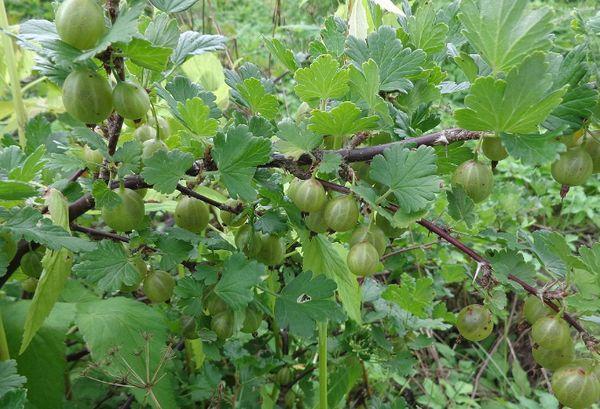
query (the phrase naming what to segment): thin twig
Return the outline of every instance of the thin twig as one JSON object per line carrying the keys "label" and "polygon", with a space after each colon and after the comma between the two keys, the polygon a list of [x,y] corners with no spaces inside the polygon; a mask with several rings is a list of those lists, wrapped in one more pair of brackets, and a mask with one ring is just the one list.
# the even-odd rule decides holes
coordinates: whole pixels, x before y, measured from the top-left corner
{"label": "thin twig", "polygon": [[402,248],[391,251],[381,257],[381,261],[383,261],[389,258],[402,253],[407,252],[418,249],[426,249],[440,243],[440,240],[436,240],[438,241],[427,243],[419,245],[415,245]]}

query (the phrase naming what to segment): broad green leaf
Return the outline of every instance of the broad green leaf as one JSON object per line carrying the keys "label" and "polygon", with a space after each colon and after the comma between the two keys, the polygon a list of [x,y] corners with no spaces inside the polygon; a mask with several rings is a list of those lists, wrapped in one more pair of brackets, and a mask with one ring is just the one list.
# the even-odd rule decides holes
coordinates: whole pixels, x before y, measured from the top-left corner
{"label": "broad green leaf", "polygon": [[26,381],[25,377],[19,375],[17,371],[17,362],[11,359],[4,361],[0,361],[0,398],[9,392],[16,389],[20,388],[24,385]]}
{"label": "broad green leaf", "polygon": [[363,369],[359,359],[355,356],[351,355],[344,358],[339,364],[335,366],[334,372],[330,375],[328,387],[327,398],[329,406],[333,408],[336,408],[342,400],[353,388],[359,381],[363,379]]}
{"label": "broad green leaf", "polygon": [[332,152],[325,152],[322,157],[318,167],[318,171],[323,173],[330,174],[337,174],[338,171],[342,163],[342,157],[338,153]]}
{"label": "broad green leaf", "polygon": [[526,262],[522,254],[513,250],[501,250],[503,251],[496,252],[490,259],[496,277],[505,285],[511,285],[518,289],[522,288],[507,278],[509,274],[514,274],[519,278],[531,284],[535,284],[535,277],[536,273],[534,265],[528,262]]}
{"label": "broad green leaf", "polygon": [[118,174],[121,179],[128,175],[138,173],[141,167],[141,157],[143,150],[143,145],[137,140],[126,141],[122,146],[120,146],[113,156],[114,161],[119,162]]}
{"label": "broad green leaf", "polygon": [[159,149],[151,158],[145,160],[143,172],[141,174],[145,181],[153,186],[153,188],[162,193],[168,194],[173,192],[180,180],[188,169],[192,166],[194,160],[192,155],[176,150],[166,152]]}
{"label": "broad green leaf", "polygon": [[552,162],[558,158],[558,154],[566,150],[566,146],[557,140],[557,136],[560,132],[548,132],[544,134],[529,134],[511,135],[503,133],[500,134],[501,139],[504,146],[511,156],[517,159],[520,159],[523,164],[534,166]]}
{"label": "broad green leaf", "polygon": [[38,409],[54,409],[63,407],[65,392],[64,374],[67,368],[65,358],[66,351],[65,340],[65,335],[73,319],[74,309],[72,305],[63,303],[57,303],[47,319],[31,341],[30,346],[25,352],[19,354],[27,312],[31,308],[32,302],[27,299],[9,304],[3,304],[0,309],[5,327],[10,354],[17,362],[18,373],[26,378],[27,399],[30,407],[34,407]]}
{"label": "broad green leaf", "polygon": [[60,226],[43,217],[38,211],[31,207],[24,207],[17,212],[8,220],[3,225],[3,227],[9,229],[15,239],[22,238],[28,241],[39,243],[53,250],[58,250],[64,247],[75,252],[91,250],[96,246],[88,240],[71,236],[69,232]]}
{"label": "broad green leaf", "polygon": [[399,91],[405,93],[413,86],[410,79],[420,73],[426,58],[426,53],[421,50],[412,50],[403,47],[402,43],[397,39],[394,29],[388,26],[381,26],[379,30],[370,34],[366,41],[352,37],[348,38],[347,47],[348,45],[347,54],[359,67],[370,59],[374,60],[379,68],[380,80],[380,91]]}
{"label": "broad green leaf", "polygon": [[305,123],[296,124],[291,118],[285,118],[277,124],[278,128],[277,136],[279,139],[275,144],[280,152],[296,159],[300,157],[304,153],[309,153],[320,145],[323,139],[321,135],[316,134],[307,129]]}
{"label": "broad green leaf", "polygon": [[580,247],[579,252],[583,261],[587,267],[588,271],[596,275],[600,282],[600,243],[596,243],[591,247]]}
{"label": "broad green leaf", "polygon": [[183,121],[195,135],[206,137],[214,136],[216,133],[218,125],[218,121],[214,118],[210,118],[210,109],[200,97],[194,97],[191,99],[187,99],[184,103],[178,102],[178,110]]}
{"label": "broad green leaf", "polygon": [[347,250],[339,244],[332,244],[325,236],[319,235],[312,237],[302,237],[303,261],[303,269],[307,271],[314,271],[315,274],[322,274],[334,281],[337,285],[337,291],[345,311],[349,317],[358,323],[362,322],[361,315],[361,291],[355,276],[349,271],[345,261],[347,254]]}
{"label": "broad green leaf", "polygon": [[437,156],[437,162],[438,174],[448,174],[453,173],[456,168],[461,164],[473,158],[473,149],[464,145],[463,143],[451,143],[453,144],[439,146],[435,146],[434,149]]}
{"label": "broad green leaf", "polygon": [[410,150],[398,145],[385,149],[383,155],[374,156],[371,164],[370,175],[373,179],[389,188],[396,198],[401,209],[407,213],[411,213],[422,210],[432,203],[440,189],[440,180],[436,173],[436,156],[432,147],[421,146],[415,150]]}
{"label": "broad green leaf", "polygon": [[180,35],[178,43],[171,57],[172,62],[176,65],[180,65],[186,60],[188,56],[195,55],[200,55],[205,53],[224,49],[227,38],[220,35],[213,35],[203,34],[192,31],[186,31]]}
{"label": "broad green leaf", "polygon": [[509,72],[505,79],[495,79],[491,76],[478,78],[472,86],[469,94],[465,99],[466,108],[458,109],[455,114],[458,125],[466,129],[473,130],[503,132],[516,134],[536,132],[538,126],[560,102],[567,89],[566,87],[551,92],[552,79],[548,71],[548,66],[543,53],[535,53]]}
{"label": "broad green leaf", "polygon": [[12,179],[23,182],[30,182],[37,176],[44,167],[46,161],[44,158],[46,151],[45,145],[40,145],[27,157],[19,167],[15,168],[10,172],[9,177]]}
{"label": "broad green leaf", "polygon": [[204,287],[200,282],[189,276],[187,276],[177,280],[176,286],[174,290],[174,294],[177,298],[177,305],[185,315],[201,316],[203,309],[202,300]]}
{"label": "broad green leaf", "polygon": [[310,271],[304,271],[289,282],[282,290],[275,302],[275,319],[279,328],[287,328],[291,334],[301,337],[311,337],[316,327],[317,322],[328,320],[337,322],[344,318],[338,305],[332,300],[336,287],[335,282],[322,275],[313,276]]}
{"label": "broad green leaf", "polygon": [[175,48],[177,45],[180,33],[177,22],[174,18],[170,18],[167,13],[157,13],[149,23],[145,31],[144,35],[146,39],[156,46],[162,47]]}
{"label": "broad green leaf", "polygon": [[379,94],[380,83],[379,70],[374,60],[370,59],[362,65],[362,71],[351,65],[349,74],[350,86],[350,90],[355,99],[359,101],[365,102],[370,114],[378,114],[384,122],[389,125],[393,124],[393,120],[390,115],[388,107],[384,99]]}
{"label": "broad green leaf", "polygon": [[92,193],[96,208],[102,208],[106,207],[108,208],[112,208],[120,204],[122,201],[121,197],[114,191],[108,187],[105,181],[100,179],[95,181],[92,186]]}
{"label": "broad green leaf", "polygon": [[294,78],[297,84],[294,89],[299,98],[306,102],[311,102],[319,100],[335,99],[339,99],[346,95],[348,91],[348,70],[340,68],[339,62],[330,55],[320,55],[309,67],[300,69],[296,72]]}
{"label": "broad green leaf", "polygon": [[[42,260],[43,271],[37,286],[25,321],[23,338],[20,350],[20,355],[26,350],[33,338],[51,312],[70,274],[73,263],[73,255],[68,249],[62,248],[58,250],[47,250]],[[69,232],[69,209],[67,199],[57,190],[51,189],[46,202],[51,219],[53,223]]]}
{"label": "broad green leaf", "polygon": [[234,128],[231,128],[227,134],[218,134],[214,140],[214,147],[212,151],[213,157],[220,171],[220,178],[227,188],[229,193],[233,197],[239,197],[245,200],[252,200],[256,197],[256,193],[251,183],[256,171],[256,167],[267,163],[270,159],[271,144],[270,141],[263,138],[254,137],[250,134],[247,126],[240,125]]}
{"label": "broad green leaf", "polygon": [[430,316],[430,311],[432,307],[435,294],[432,286],[434,281],[430,278],[426,277],[416,279],[408,274],[403,272],[400,285],[395,284],[389,285],[381,296],[386,300],[393,302],[403,309],[420,318],[426,318]]}
{"label": "broad green leaf", "polygon": [[[175,408],[174,383],[168,364],[159,366],[164,354],[167,343],[167,328],[165,319],[158,310],[132,299],[116,297],[103,300],[77,304],[76,323],[91,353],[92,359],[115,381],[121,379],[122,374],[128,374],[128,378],[134,380],[136,376],[130,371],[134,371],[138,376],[147,381],[147,374],[161,379],[152,389],[162,408]],[[138,402],[149,401],[143,389],[131,388]],[[145,359],[140,359],[139,351],[144,352]]]}
{"label": "broad green leaf", "polygon": [[75,59],[75,61],[83,61],[93,57],[102,52],[112,44],[119,42],[127,45],[134,37],[137,33],[137,21],[144,9],[145,5],[144,3],[138,3],[129,7],[125,7],[120,10],[115,22],[98,42],[95,47],[85,52]]}
{"label": "broad green leaf", "polygon": [[253,114],[259,114],[268,119],[274,119],[277,114],[278,104],[277,98],[274,95],[268,94],[259,79],[255,78],[248,78],[238,85],[237,90],[242,99]]}
{"label": "broad green leaf", "polygon": [[415,14],[409,17],[406,24],[406,30],[411,44],[417,49],[421,49],[428,54],[432,54],[442,51],[446,45],[446,35],[448,31],[448,26],[442,22],[436,21],[436,11],[432,5],[426,3],[417,8]]}
{"label": "broad green leaf", "polygon": [[448,201],[448,213],[455,221],[464,221],[470,228],[476,221],[476,216],[474,212],[474,203],[472,199],[468,197],[463,188],[459,186],[453,186],[451,191],[447,191],[446,193]]}
{"label": "broad green leaf", "polygon": [[541,8],[529,12],[525,11],[528,5],[528,0],[499,0],[495,1],[483,0],[467,0],[462,2],[459,17],[465,28],[463,33],[471,44],[491,67],[495,73],[508,70],[518,64],[526,57],[539,50],[545,50],[550,48],[550,41],[549,36],[553,29],[552,14],[548,8]]}
{"label": "broad green leaf", "polygon": [[164,234],[160,236],[157,244],[162,254],[160,265],[161,269],[168,271],[176,267],[180,263],[189,257],[190,252],[193,248],[192,244],[183,240],[181,240],[170,234],[165,236]]}
{"label": "broad green leaf", "polygon": [[240,253],[235,253],[225,261],[221,278],[217,283],[213,292],[229,305],[233,310],[241,310],[247,306],[250,301],[252,301],[254,296],[253,287],[261,282],[261,276],[266,274],[265,266],[255,261],[246,259],[244,255]]}
{"label": "broad green leaf", "polygon": [[269,51],[288,70],[294,72],[299,68],[298,63],[295,57],[293,52],[285,47],[282,42],[275,38],[269,39],[264,36],[261,36],[266,46]]}
{"label": "broad green leaf", "polygon": [[373,116],[363,117],[360,109],[352,102],[346,101],[329,111],[313,110],[310,119],[308,129],[320,135],[343,136],[347,136],[362,131],[376,129],[379,117]]}
{"label": "broad green leaf", "polygon": [[569,270],[572,259],[571,251],[563,235],[557,232],[538,231],[533,234],[534,243],[532,249],[536,255],[543,264],[546,270],[560,277],[565,277]]}
{"label": "broad green leaf", "polygon": [[100,151],[104,157],[108,157],[108,152],[106,140],[99,134],[90,129],[86,127],[77,127],[72,130],[71,134],[79,141],[87,145],[92,149]]}
{"label": "broad green leaf", "polygon": [[24,155],[18,146],[11,146],[0,149],[0,168],[3,174],[9,174],[11,170],[19,166],[24,156]]}
{"label": "broad green leaf", "polygon": [[0,400],[0,407],[14,409],[24,409],[27,402],[27,390],[23,388],[19,389],[15,389],[5,394]]}
{"label": "broad green leaf", "polygon": [[123,54],[135,64],[141,67],[154,71],[161,72],[165,70],[169,61],[169,58],[173,51],[171,48],[158,46],[153,45],[150,41],[138,38],[134,38],[128,43],[124,44],[118,43],[117,46],[122,50]]}
{"label": "broad green leaf", "polygon": [[167,13],[177,13],[185,11],[193,6],[198,0],[150,0],[151,3],[157,8]]}
{"label": "broad green leaf", "polygon": [[112,292],[117,291],[123,286],[130,286],[140,282],[141,278],[140,273],[136,266],[132,263],[126,250],[121,243],[104,240],[99,243],[98,248],[92,252],[86,253],[81,256],[81,261],[73,267],[73,271],[83,276],[88,280],[97,285],[96,289],[101,292]]}
{"label": "broad green leaf", "polygon": [[339,57],[344,53],[347,29],[347,25],[345,21],[335,15],[334,17],[329,17],[325,20],[323,29],[321,31],[321,37],[324,44],[328,51],[332,53],[337,57]]}
{"label": "broad green leaf", "polygon": [[25,150],[26,154],[31,154],[45,144],[52,132],[51,125],[44,115],[40,114],[29,120],[25,129],[25,133],[27,142]]}
{"label": "broad green leaf", "polygon": [[38,195],[38,192],[36,188],[28,183],[13,180],[9,180],[3,181],[0,180],[0,200],[5,200],[9,201],[14,200],[21,200]]}
{"label": "broad green leaf", "polygon": [[589,86],[585,85],[569,89],[563,98],[561,103],[554,109],[546,119],[543,124],[545,128],[552,131],[557,130],[562,128],[565,133],[564,128],[568,131],[573,132],[582,128],[584,123],[592,114],[598,103],[598,92]]}
{"label": "broad green leaf", "polygon": [[[188,59],[181,67],[187,78],[194,83],[198,84],[201,91],[198,94],[211,109],[211,117],[219,119],[221,115],[220,110],[225,109],[229,106],[230,96],[230,88],[225,81],[225,74],[223,66],[216,52],[208,52],[200,55],[196,55]],[[174,92],[168,84],[167,89],[172,92]],[[198,85],[194,84],[195,88]]]}
{"label": "broad green leaf", "polygon": [[288,230],[288,221],[286,216],[281,214],[278,210],[274,209],[270,209],[256,219],[254,223],[254,227],[256,230],[266,234],[274,234],[279,236],[284,235]]}

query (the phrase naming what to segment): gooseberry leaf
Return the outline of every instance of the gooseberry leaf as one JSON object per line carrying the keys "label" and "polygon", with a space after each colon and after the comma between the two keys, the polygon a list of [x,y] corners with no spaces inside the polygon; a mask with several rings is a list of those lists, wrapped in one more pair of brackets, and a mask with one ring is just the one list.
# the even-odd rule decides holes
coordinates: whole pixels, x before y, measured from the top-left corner
{"label": "gooseberry leaf", "polygon": [[269,39],[264,36],[262,38],[267,48],[271,54],[290,71],[295,72],[299,67],[298,63],[294,54],[291,50],[286,48],[281,41],[275,38]]}
{"label": "gooseberry leaf", "polygon": [[186,276],[178,280],[174,289],[174,293],[177,297],[177,305],[185,315],[200,316],[203,310],[202,298],[204,287],[199,281],[190,276]]}
{"label": "gooseberry leaf", "polygon": [[552,79],[543,53],[539,52],[528,57],[518,66],[512,69],[504,79],[496,79],[491,76],[477,78],[471,87],[470,92],[465,99],[465,108],[456,110],[455,117],[459,126],[471,130],[503,132],[516,134],[536,132],[539,124],[559,105],[567,87],[551,91]]}
{"label": "gooseberry leaf", "polygon": [[557,136],[561,134],[561,129],[556,132],[547,132],[543,134],[527,134],[511,135],[503,133],[500,134],[502,143],[511,156],[517,159],[520,159],[522,163],[533,166],[539,165],[551,162],[557,158],[559,153],[566,150],[566,146],[557,140]]}
{"label": "gooseberry leaf", "polygon": [[349,74],[350,84],[350,89],[354,100],[359,101],[363,101],[368,109],[370,114],[378,114],[386,124],[393,124],[393,120],[390,115],[388,107],[384,99],[379,94],[380,81],[379,70],[374,60],[370,59],[367,62],[363,63],[361,69],[351,65]]}
{"label": "gooseberry leaf", "polygon": [[585,264],[589,272],[595,274],[600,281],[600,243],[596,243],[591,247],[585,247],[583,246],[579,248],[579,252],[582,260]]}
{"label": "gooseberry leaf", "polygon": [[396,304],[401,308],[420,318],[427,318],[432,307],[435,294],[433,287],[433,280],[428,277],[424,277],[416,279],[407,273],[403,273],[401,279],[401,285],[393,284],[388,286],[382,294],[382,298]]}
{"label": "gooseberry leaf", "polygon": [[323,173],[330,174],[336,174],[338,171],[342,163],[342,157],[338,153],[332,152],[325,152],[322,157],[318,167],[318,171]]}
{"label": "gooseberry leaf", "polygon": [[76,58],[75,61],[83,61],[93,57],[107,49],[111,44],[116,43],[128,44],[138,34],[137,25],[137,21],[145,6],[146,5],[142,2],[130,6],[132,7],[126,6],[119,11],[117,18],[114,23],[105,34],[98,42],[95,47],[85,52]]}
{"label": "gooseberry leaf", "polygon": [[557,232],[541,231],[536,231],[533,235],[533,244],[530,248],[542,263],[546,270],[560,277],[565,277],[573,261],[570,248],[566,241],[565,236]]}
{"label": "gooseberry leaf", "polygon": [[242,101],[251,111],[252,113],[261,115],[268,119],[274,119],[277,113],[278,103],[277,99],[274,95],[268,94],[259,79],[255,78],[248,78],[241,83],[237,84],[237,90]]}
{"label": "gooseberry leaf", "polygon": [[300,157],[304,153],[310,152],[319,146],[323,140],[322,136],[308,130],[305,123],[298,124],[290,118],[286,118],[279,122],[277,136],[280,139],[275,143],[279,151],[296,159]]}
{"label": "gooseberry leaf", "polygon": [[490,258],[490,261],[494,270],[495,276],[499,279],[501,283],[513,286],[516,290],[522,288],[517,284],[508,280],[508,274],[514,274],[519,278],[527,283],[534,284],[536,275],[535,266],[528,262],[526,262],[523,256],[520,252],[513,250],[503,250],[493,254]]}
{"label": "gooseberry leaf", "polygon": [[332,299],[336,288],[335,282],[323,275],[314,275],[309,271],[304,271],[289,282],[282,290],[275,302],[275,319],[280,329],[287,328],[291,334],[301,337],[311,337],[318,322],[329,320],[337,322],[343,318],[340,308]]}
{"label": "gooseberry leaf", "polygon": [[38,190],[33,186],[28,183],[12,180],[5,181],[0,181],[0,200],[5,200],[9,201],[16,200],[23,200],[38,195]]}
{"label": "gooseberry leaf", "polygon": [[174,18],[170,18],[168,14],[164,13],[157,13],[149,23],[144,33],[145,38],[156,46],[162,47],[175,48],[177,45],[180,33],[177,22]]}
{"label": "gooseberry leaf", "polygon": [[320,32],[323,43],[328,51],[332,53],[337,57],[340,57],[344,52],[346,37],[346,33],[348,28],[346,22],[338,16],[333,16],[326,19],[324,23],[324,27]]}
{"label": "gooseberry leaf", "polygon": [[169,231],[167,235],[161,235],[157,242],[158,247],[162,255],[160,263],[160,268],[164,270],[170,270],[174,268],[183,261],[189,258],[190,251],[195,247],[192,244],[176,237],[173,231]]}
{"label": "gooseberry leaf", "polygon": [[12,217],[5,222],[2,227],[11,231],[14,239],[24,238],[26,240],[35,242],[43,245],[53,250],[59,250],[64,247],[74,252],[89,251],[95,249],[95,244],[86,239],[71,236],[69,232],[62,227],[52,223],[51,221],[43,217],[36,209],[29,207],[24,207],[12,215]]}
{"label": "gooseberry leaf", "polygon": [[456,168],[461,164],[473,158],[473,150],[469,147],[465,146],[464,143],[453,143],[448,145],[436,146],[434,147],[437,157],[438,174],[449,174],[455,171]]}
{"label": "gooseberry leaf", "polygon": [[200,136],[207,137],[215,135],[218,127],[218,122],[215,118],[210,118],[210,109],[200,97],[195,97],[188,99],[183,103],[178,101],[177,108],[184,123],[195,135]]}
{"label": "gooseberry leaf", "polygon": [[267,163],[270,159],[271,144],[269,140],[253,136],[246,125],[241,125],[231,128],[227,134],[217,134],[214,140],[214,147],[212,151],[213,157],[220,171],[220,178],[227,188],[229,193],[233,197],[239,197],[245,200],[253,200],[256,196],[256,192],[251,183],[253,177],[256,171],[256,167]]}
{"label": "gooseberry leaf", "polygon": [[22,387],[26,383],[26,378],[18,374],[17,369],[17,362],[14,360],[8,360],[4,361],[0,361],[0,398],[4,396],[7,393]]}
{"label": "gooseberry leaf", "polygon": [[171,56],[171,61],[176,65],[182,64],[188,56],[195,55],[200,55],[206,53],[224,49],[227,38],[221,35],[215,35],[203,34],[193,31],[186,31],[179,36],[179,40],[177,45]]}
{"label": "gooseberry leaf", "polygon": [[139,172],[141,165],[141,158],[143,146],[138,140],[132,140],[126,142],[121,146],[117,150],[113,156],[113,160],[119,163],[118,174],[120,178],[124,178],[125,176]]}
{"label": "gooseberry leaf", "polygon": [[177,13],[182,12],[192,7],[198,0],[149,0],[158,9],[167,13]]}
{"label": "gooseberry leaf", "polygon": [[379,69],[381,91],[399,91],[405,93],[413,87],[410,78],[419,74],[426,59],[426,53],[422,50],[412,50],[405,48],[397,37],[394,29],[388,26],[381,26],[379,30],[370,34],[366,41],[350,36],[347,41],[347,54],[359,68],[370,59],[374,60]]}
{"label": "gooseberry leaf", "polygon": [[308,128],[312,131],[320,135],[343,136],[351,135],[361,131],[371,130],[377,128],[378,116],[371,116],[363,117],[360,109],[352,102],[346,101],[329,111],[313,110],[311,116]]}
{"label": "gooseberry leaf", "polygon": [[464,221],[470,228],[476,220],[476,216],[474,212],[475,206],[473,200],[469,197],[467,195],[463,188],[459,186],[453,186],[451,191],[447,191],[448,207],[448,213],[455,221]]}
{"label": "gooseberry leaf", "polygon": [[299,98],[306,102],[310,102],[318,100],[339,99],[346,95],[348,91],[348,69],[340,69],[339,63],[330,55],[326,54],[318,57],[309,67],[300,69],[296,72],[294,77],[297,83],[294,89]]}
{"label": "gooseberry leaf", "polygon": [[490,66],[495,73],[508,70],[536,51],[550,49],[550,40],[549,36],[553,29],[552,15],[549,9],[545,7],[527,12],[528,0],[500,0],[496,1],[480,0],[468,0],[461,3],[459,18],[465,28],[462,32],[472,45]]}
{"label": "gooseberry leaf", "polygon": [[73,267],[73,271],[81,275],[91,282],[96,284],[99,291],[104,292],[114,292],[119,290],[123,285],[130,286],[138,283],[141,279],[139,271],[131,261],[128,256],[128,252],[122,244],[107,240],[102,240],[99,244],[97,249],[82,255],[81,261]]}
{"label": "gooseberry leaf", "polygon": [[435,198],[440,189],[440,180],[436,173],[437,169],[436,162],[437,158],[432,147],[421,146],[415,150],[410,150],[399,145],[395,145],[386,149],[382,155],[378,155],[373,158],[370,171],[370,175],[373,179],[389,188],[396,198],[401,209],[408,213],[412,213],[425,209]]}
{"label": "gooseberry leaf", "polygon": [[409,39],[414,49],[420,49],[424,51],[428,54],[432,54],[442,51],[446,45],[446,35],[448,32],[448,25],[442,22],[436,21],[436,13],[434,8],[429,2],[417,8],[415,14],[409,17],[406,22],[406,31]]}
{"label": "gooseberry leaf", "polygon": [[288,230],[287,218],[278,211],[274,209],[269,209],[264,214],[257,218],[254,224],[254,227],[256,230],[266,234],[284,235]]}
{"label": "gooseberry leaf", "polygon": [[134,38],[128,43],[118,43],[117,46],[122,50],[123,54],[131,60],[135,64],[141,67],[154,71],[161,72],[165,70],[169,61],[169,58],[173,51],[171,48],[153,45],[150,41],[138,38]]}
{"label": "gooseberry leaf", "polygon": [[222,274],[214,289],[214,293],[229,305],[233,310],[240,310],[247,306],[250,301],[254,299],[253,287],[261,282],[261,276],[265,275],[266,270],[265,266],[255,261],[246,259],[242,253],[235,253],[224,262]]}
{"label": "gooseberry leaf", "polygon": [[192,155],[175,149],[167,152],[162,150],[157,151],[153,156],[145,161],[143,170],[141,174],[144,178],[146,182],[152,185],[154,189],[162,193],[168,194],[173,192],[180,180],[185,174],[188,169],[192,166],[194,160]]}
{"label": "gooseberry leaf", "polygon": [[303,262],[303,269],[309,271],[314,271],[315,274],[323,274],[328,278],[334,280],[337,286],[337,292],[343,307],[348,316],[359,324],[362,320],[361,315],[361,291],[355,276],[351,274],[346,264],[347,250],[338,243],[332,243],[322,235],[318,235],[313,237],[306,237],[302,236]]}
{"label": "gooseberry leaf", "polygon": [[95,206],[98,208],[113,208],[118,205],[122,202],[121,198],[116,192],[109,188],[104,180],[99,179],[95,181],[92,186],[92,195],[94,198]]}
{"label": "gooseberry leaf", "polygon": [[598,102],[598,92],[587,85],[572,88],[565,94],[561,102],[550,114],[543,123],[544,127],[549,130],[553,130],[562,129],[565,134],[567,130],[573,132],[582,128],[584,123],[592,114]]}

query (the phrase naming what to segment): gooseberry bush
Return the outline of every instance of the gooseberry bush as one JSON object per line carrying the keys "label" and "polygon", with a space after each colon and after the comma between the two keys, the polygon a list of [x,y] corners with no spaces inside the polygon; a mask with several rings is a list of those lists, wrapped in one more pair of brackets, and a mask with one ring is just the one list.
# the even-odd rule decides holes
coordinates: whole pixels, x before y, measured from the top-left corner
{"label": "gooseberry bush", "polygon": [[[182,16],[201,4],[194,0],[119,1],[65,0],[56,5],[54,22],[36,18],[4,30],[2,35],[34,60],[32,75],[48,83],[35,110],[28,104],[25,117],[8,124],[0,149],[0,408],[275,408],[559,408],[588,408],[599,401],[600,246],[597,242],[600,153],[600,12],[575,9],[566,17],[523,0],[468,0],[449,2],[438,8],[428,2],[350,1],[325,19],[306,50],[292,50],[276,36],[262,38],[274,65],[268,69],[230,55],[228,37],[200,31]],[[17,54],[6,51],[15,107],[19,102],[19,78],[14,77]],[[585,203],[576,221],[576,203]],[[568,231],[569,222],[585,227]]]}

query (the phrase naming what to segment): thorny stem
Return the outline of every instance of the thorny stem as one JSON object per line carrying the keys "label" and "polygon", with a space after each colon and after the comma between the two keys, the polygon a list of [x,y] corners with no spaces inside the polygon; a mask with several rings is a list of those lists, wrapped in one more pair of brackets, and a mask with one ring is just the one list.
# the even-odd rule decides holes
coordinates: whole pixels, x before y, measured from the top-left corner
{"label": "thorny stem", "polygon": [[[349,150],[344,148],[337,151],[347,162],[368,161],[392,145],[397,144],[412,146],[445,144],[480,138],[484,133],[467,131],[459,129],[448,129],[419,137],[377,146]],[[417,223],[449,243],[481,265],[484,271],[482,278],[491,282],[481,284],[486,287],[495,282],[492,275],[493,271],[490,262],[474,250],[453,236],[447,231],[431,221],[421,219]],[[282,168],[300,178],[307,179],[310,175],[303,171],[299,166],[308,164],[313,160],[308,156],[304,156],[295,161],[278,154],[274,154],[270,163],[265,166]],[[20,265],[20,260],[25,253],[40,245],[23,241],[18,246],[17,253],[10,263],[4,276],[0,277],[0,288],[4,285]],[[74,220],[94,207],[94,200],[90,194],[86,194],[69,206],[70,221]],[[596,349],[599,341],[585,330],[577,320],[568,313],[564,313],[563,318],[581,334],[589,349]],[[236,214],[242,212],[242,207],[231,208],[203,196],[183,186],[179,185],[177,189],[182,193],[206,202],[219,208]],[[124,179],[125,187],[132,189],[139,189],[151,187],[141,176],[135,176]],[[346,194],[351,193],[350,189],[341,185],[320,179],[316,179],[327,189]],[[539,295],[538,290],[510,273],[507,278],[518,284],[529,293]],[[191,176],[197,176],[203,167],[195,163],[193,167],[186,173]],[[560,310],[550,299],[543,297],[545,303],[556,311]],[[398,206],[389,204],[388,209],[394,212],[398,210]],[[205,155],[204,162],[212,160],[209,155]],[[114,189],[117,185],[112,181],[110,187]]]}

